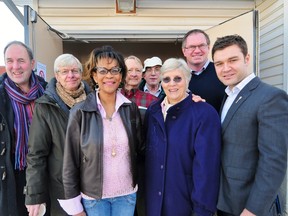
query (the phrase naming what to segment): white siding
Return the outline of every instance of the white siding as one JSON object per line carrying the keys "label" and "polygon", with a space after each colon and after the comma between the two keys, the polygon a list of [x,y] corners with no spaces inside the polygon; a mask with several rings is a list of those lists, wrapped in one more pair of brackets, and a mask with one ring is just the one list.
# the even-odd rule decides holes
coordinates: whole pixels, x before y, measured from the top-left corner
{"label": "white siding", "polygon": [[59,31],[64,32],[78,39],[100,41],[104,39],[120,41],[125,39],[125,41],[138,40],[152,40],[159,41],[168,40],[173,41],[182,36],[189,30],[193,28],[199,28],[205,30],[246,12],[254,9],[254,0],[183,0],[178,1],[174,0],[136,0],[136,14],[116,14],[115,4],[115,0],[87,0],[83,1],[75,0],[34,0],[33,3],[38,2],[38,7],[33,9],[51,26]]}
{"label": "white siding", "polygon": [[[287,16],[288,9],[287,0],[263,0],[261,1],[257,1],[257,9],[259,10],[260,28],[260,64],[259,68],[260,72],[259,75],[263,81],[275,86],[286,91],[287,93],[287,81],[288,73],[287,69],[288,47],[287,42],[288,44],[288,14]],[[281,192],[286,196],[286,205],[283,209],[287,209],[282,214],[287,216],[288,200],[287,187],[288,189],[287,174],[281,188]]]}
{"label": "white siding", "polygon": [[259,71],[259,75],[263,81],[270,84],[282,89],[287,90],[286,81],[284,83],[284,77],[285,79],[284,73],[287,73],[287,71],[284,72],[284,0],[267,0],[265,1],[258,1],[257,9],[259,10],[260,30],[260,42]]}
{"label": "white siding", "polygon": [[[284,52],[283,57],[283,61],[284,77],[283,75],[284,80],[283,85],[284,83],[284,91],[285,89],[287,93],[288,91],[288,1],[286,0],[284,2],[284,7],[283,11],[284,15],[284,28],[283,26],[284,32],[284,43],[283,48]],[[287,201],[288,199],[288,193],[287,195]],[[288,181],[287,184],[288,186]]]}

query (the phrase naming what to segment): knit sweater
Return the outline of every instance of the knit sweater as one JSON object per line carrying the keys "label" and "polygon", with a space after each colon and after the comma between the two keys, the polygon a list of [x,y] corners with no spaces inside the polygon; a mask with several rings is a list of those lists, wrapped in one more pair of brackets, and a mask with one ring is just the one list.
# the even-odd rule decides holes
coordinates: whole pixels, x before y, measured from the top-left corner
{"label": "knit sweater", "polygon": [[200,96],[204,99],[217,110],[218,114],[225,94],[225,90],[226,86],[220,82],[216,74],[214,63],[210,62],[207,67],[201,74],[197,75],[192,75],[192,77],[189,84],[189,89],[192,93]]}

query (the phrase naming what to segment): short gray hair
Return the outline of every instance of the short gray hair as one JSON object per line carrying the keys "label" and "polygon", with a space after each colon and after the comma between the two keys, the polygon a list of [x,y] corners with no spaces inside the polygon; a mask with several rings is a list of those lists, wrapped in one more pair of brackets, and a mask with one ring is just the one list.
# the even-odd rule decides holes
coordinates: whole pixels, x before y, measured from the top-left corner
{"label": "short gray hair", "polygon": [[187,89],[185,90],[189,91],[188,89],[190,80],[191,78],[191,73],[190,69],[187,64],[185,60],[181,58],[168,58],[164,63],[161,68],[161,73],[160,77],[162,81],[162,79],[164,74],[167,72],[174,70],[178,70],[182,72],[185,78]]}
{"label": "short gray hair", "polygon": [[81,73],[83,72],[83,67],[79,60],[73,55],[71,54],[60,54],[62,55],[58,56],[54,62],[54,73],[59,72],[59,67],[63,67],[70,66],[76,63],[77,66]]}

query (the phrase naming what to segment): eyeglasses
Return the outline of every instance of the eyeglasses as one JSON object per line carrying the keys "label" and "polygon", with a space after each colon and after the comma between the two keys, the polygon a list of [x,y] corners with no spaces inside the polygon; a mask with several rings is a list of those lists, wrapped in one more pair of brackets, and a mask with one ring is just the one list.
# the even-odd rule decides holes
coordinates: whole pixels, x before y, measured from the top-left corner
{"label": "eyeglasses", "polygon": [[99,74],[104,75],[108,74],[109,71],[111,75],[117,75],[121,72],[121,68],[117,67],[114,67],[110,69],[108,69],[104,67],[95,67],[95,72],[96,70]]}
{"label": "eyeglasses", "polygon": [[76,75],[80,74],[80,70],[78,69],[73,69],[67,70],[69,69],[65,69],[57,72],[64,76],[68,75],[70,71],[72,71],[70,72],[74,75]]}
{"label": "eyeglasses", "polygon": [[196,49],[197,48],[201,50],[202,52],[205,48],[206,50],[206,47],[209,45],[205,44],[201,44],[196,46],[192,45],[188,47],[185,47],[185,49],[191,52],[195,51]]}
{"label": "eyeglasses", "polygon": [[[176,76],[173,78],[173,81],[176,83],[180,83],[182,81],[182,77]],[[169,77],[165,77],[161,80],[165,83],[169,83],[171,80],[171,78]]]}
{"label": "eyeglasses", "polygon": [[160,73],[161,69],[162,68],[158,66],[156,67],[147,67],[145,72],[148,73],[152,73],[154,71],[156,73]]}

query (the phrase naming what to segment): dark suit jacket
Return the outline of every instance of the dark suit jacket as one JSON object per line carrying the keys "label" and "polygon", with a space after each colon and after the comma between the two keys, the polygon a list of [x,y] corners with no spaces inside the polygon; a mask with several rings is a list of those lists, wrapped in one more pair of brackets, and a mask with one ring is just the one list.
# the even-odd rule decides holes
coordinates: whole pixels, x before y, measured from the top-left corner
{"label": "dark suit jacket", "polygon": [[285,92],[277,88],[264,84],[257,76],[247,84],[239,93],[229,110],[222,124],[222,132],[223,142],[221,164],[222,162],[220,189],[217,207],[220,210],[239,216],[245,207],[258,216],[275,215],[274,212],[273,202],[278,194],[280,186],[285,176],[287,165],[287,152],[288,134],[287,130],[288,122],[288,98]]}

